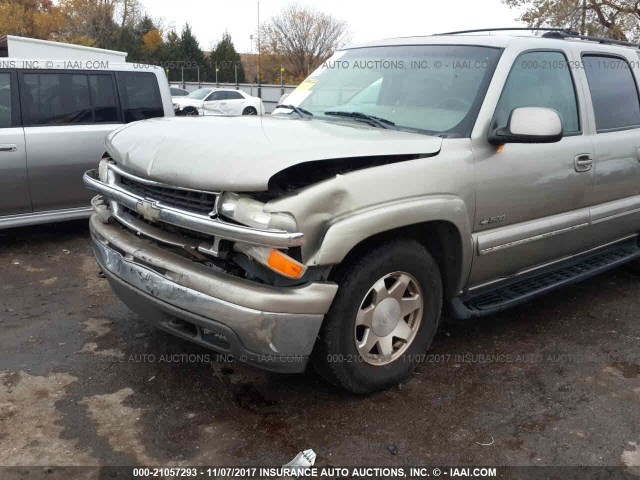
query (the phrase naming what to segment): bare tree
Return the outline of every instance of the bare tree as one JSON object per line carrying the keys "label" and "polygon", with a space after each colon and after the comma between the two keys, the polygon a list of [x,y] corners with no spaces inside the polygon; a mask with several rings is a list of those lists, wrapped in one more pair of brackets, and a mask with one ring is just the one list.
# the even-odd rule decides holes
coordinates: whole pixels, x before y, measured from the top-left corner
{"label": "bare tree", "polygon": [[532,27],[552,27],[571,28],[584,34],[599,35],[621,40],[631,41],[640,39],[640,2],[636,0],[502,0],[506,5],[516,8],[524,8],[524,13],[518,18]]}
{"label": "bare tree", "polygon": [[308,7],[303,7],[296,5],[292,5],[285,8],[280,14],[261,26],[259,34],[260,47],[262,51],[268,55],[281,58],[293,76],[303,77],[307,75],[349,40],[347,23],[327,14]]}

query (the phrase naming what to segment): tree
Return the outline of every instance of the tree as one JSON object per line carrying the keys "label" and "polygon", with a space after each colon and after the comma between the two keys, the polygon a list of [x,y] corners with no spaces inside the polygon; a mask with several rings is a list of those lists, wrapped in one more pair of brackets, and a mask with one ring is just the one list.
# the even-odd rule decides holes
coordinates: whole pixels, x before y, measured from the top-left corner
{"label": "tree", "polygon": [[0,36],[9,35],[15,35],[42,39],[57,38],[66,25],[66,19],[60,8],[53,3],[52,0],[0,0]]}
{"label": "tree", "polygon": [[161,31],[157,28],[154,28],[151,30],[142,37],[143,46],[141,47],[146,55],[151,57],[158,53],[163,46],[164,42]]}
{"label": "tree", "polygon": [[268,55],[282,59],[290,74],[299,77],[305,77],[348,41],[348,24],[332,16],[308,7],[303,7],[296,5],[289,5],[280,14],[261,26],[259,34],[260,49]]}
{"label": "tree", "polygon": [[113,19],[116,4],[116,0],[60,0],[60,9],[66,20],[66,26],[59,39],[64,41],[103,48],[113,48],[117,26]]}
{"label": "tree", "polygon": [[204,55],[197,40],[193,34],[190,25],[186,23],[181,33],[179,42],[180,46],[180,53],[179,57],[175,59],[191,63],[193,67],[184,69],[184,77],[186,81],[194,81],[198,80],[198,71],[197,67],[200,67],[200,80],[203,81],[205,80],[210,81],[212,76],[209,68],[205,63]]}
{"label": "tree", "polygon": [[177,81],[181,80],[181,72],[180,68],[171,67],[171,62],[176,62],[180,61],[181,51],[180,37],[175,30],[169,30],[166,35],[163,46],[157,55],[159,60],[163,62],[167,67],[167,74],[169,81]]}
{"label": "tree", "polygon": [[218,81],[225,83],[235,83],[236,79],[236,68],[237,70],[237,80],[241,83],[245,81],[245,75],[240,55],[236,50],[230,35],[228,32],[225,32],[220,40],[213,49],[210,56],[210,61],[211,69],[214,75],[217,67],[218,69]]}
{"label": "tree", "polygon": [[514,8],[525,8],[524,13],[518,18],[532,27],[550,27],[569,28],[588,35],[597,35],[625,41],[638,41],[640,37],[640,2],[633,0],[502,0],[507,6]]}

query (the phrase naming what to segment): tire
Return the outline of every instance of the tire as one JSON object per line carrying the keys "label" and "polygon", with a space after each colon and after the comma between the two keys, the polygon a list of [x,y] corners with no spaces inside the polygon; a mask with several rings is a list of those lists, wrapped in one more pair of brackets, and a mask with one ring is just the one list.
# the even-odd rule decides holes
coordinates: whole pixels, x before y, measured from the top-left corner
{"label": "tire", "polygon": [[196,108],[190,107],[189,107],[184,110],[184,115],[187,116],[198,116],[199,114]]}
{"label": "tire", "polygon": [[257,115],[257,110],[253,107],[247,107],[243,110],[242,115]]}
{"label": "tire", "polygon": [[[437,263],[423,245],[414,240],[400,239],[379,245],[367,253],[351,260],[340,266],[333,279],[339,284],[338,293],[324,321],[312,355],[312,364],[319,374],[331,383],[352,393],[365,394],[384,389],[400,382],[409,376],[419,357],[429,348],[436,332],[442,307],[442,285],[440,272]],[[402,317],[401,303],[408,312],[417,305],[422,295],[422,308]],[[395,302],[386,298],[393,291]],[[406,340],[395,337],[396,332],[405,336]],[[405,326],[410,326],[411,332],[408,336]],[[391,334],[383,335],[392,329]]]}

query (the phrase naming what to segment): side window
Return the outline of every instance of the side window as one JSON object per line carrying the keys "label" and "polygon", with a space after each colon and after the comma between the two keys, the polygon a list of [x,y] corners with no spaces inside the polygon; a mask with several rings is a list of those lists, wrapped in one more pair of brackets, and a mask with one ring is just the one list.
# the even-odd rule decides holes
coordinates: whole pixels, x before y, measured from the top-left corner
{"label": "side window", "polygon": [[244,98],[240,93],[232,91],[229,91],[225,93],[228,100],[233,100],[244,99]]}
{"label": "side window", "polygon": [[119,122],[117,99],[113,81],[111,75],[97,74],[91,74],[89,77],[89,83],[94,114],[94,123],[115,123]]}
{"label": "side window", "polygon": [[546,51],[528,52],[521,55],[515,60],[499,101],[494,118],[494,127],[504,127],[508,123],[509,116],[513,109],[523,107],[544,107],[556,110],[561,117],[564,133],[575,133],[580,132],[580,127],[577,100],[573,80],[564,54],[560,52]]}
{"label": "side window", "polygon": [[213,92],[206,100],[207,101],[215,101],[224,100],[224,92],[220,91],[215,91],[217,92]]}
{"label": "side window", "polygon": [[93,116],[87,75],[67,73],[24,73],[22,77],[22,90],[23,122],[25,126],[84,124],[92,122]]}
{"label": "side window", "polygon": [[160,92],[155,74],[147,72],[117,72],[116,76],[121,97],[125,122],[129,122],[157,117],[162,117],[164,113]]}
{"label": "side window", "polygon": [[12,99],[11,98],[11,90],[10,73],[0,73],[0,128],[7,128],[12,126],[12,119],[11,115],[12,111],[11,106]]}
{"label": "side window", "polygon": [[599,55],[583,55],[583,62],[588,82],[594,110],[597,132],[617,129],[640,127],[640,104],[637,87],[633,74],[627,61],[619,58]]}

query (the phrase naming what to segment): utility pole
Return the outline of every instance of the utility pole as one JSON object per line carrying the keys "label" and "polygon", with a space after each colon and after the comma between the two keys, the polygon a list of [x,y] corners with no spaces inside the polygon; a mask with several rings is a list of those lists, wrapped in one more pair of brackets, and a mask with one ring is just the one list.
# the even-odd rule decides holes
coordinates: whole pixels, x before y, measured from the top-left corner
{"label": "utility pole", "polygon": [[258,46],[257,44],[258,54],[257,70],[258,90],[258,97],[261,98],[261,74],[260,70],[261,56],[261,50],[260,35],[261,37],[260,28],[260,4],[259,0],[257,0],[257,12],[258,30],[257,34],[258,36],[257,40]]}

